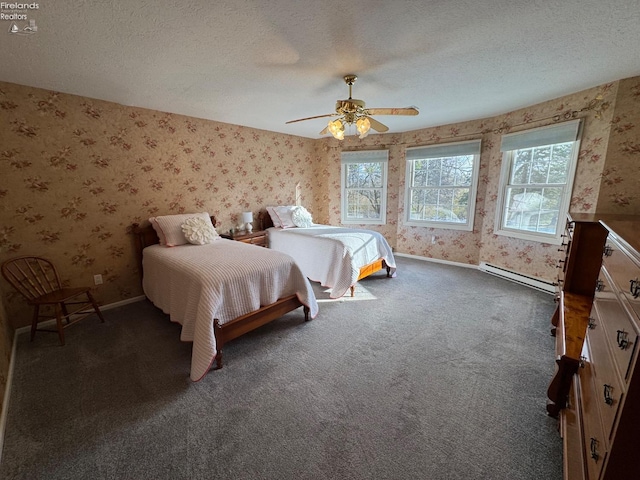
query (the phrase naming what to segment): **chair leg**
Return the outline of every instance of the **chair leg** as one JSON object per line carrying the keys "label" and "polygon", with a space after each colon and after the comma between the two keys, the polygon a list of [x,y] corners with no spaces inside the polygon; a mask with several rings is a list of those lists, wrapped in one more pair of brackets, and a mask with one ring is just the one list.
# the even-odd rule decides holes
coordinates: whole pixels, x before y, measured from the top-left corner
{"label": "chair leg", "polygon": [[87,291],[87,296],[90,301],[91,302],[96,313],[100,319],[103,324],[105,322],[104,317],[103,317],[98,305],[89,291]]}
{"label": "chair leg", "polygon": [[56,320],[57,328],[60,341],[61,345],[65,346],[64,332],[64,328],[62,320],[63,319],[63,315],[62,308],[61,304],[56,304],[55,306]]}
{"label": "chair leg", "polygon": [[66,323],[68,324],[70,323],[70,319],[66,304],[62,302],[61,306],[64,317],[66,319]]}
{"label": "chair leg", "polygon": [[30,341],[33,341],[36,333],[39,316],[39,310],[40,306],[35,304],[34,308],[34,312],[32,321],[31,332]]}

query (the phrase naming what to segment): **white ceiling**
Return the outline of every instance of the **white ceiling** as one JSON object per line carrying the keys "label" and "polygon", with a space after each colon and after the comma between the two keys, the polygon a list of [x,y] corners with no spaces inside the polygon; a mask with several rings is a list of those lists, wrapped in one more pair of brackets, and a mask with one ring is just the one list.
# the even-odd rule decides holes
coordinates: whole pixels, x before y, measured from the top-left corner
{"label": "white ceiling", "polygon": [[0,20],[0,80],[154,109],[313,138],[326,126],[326,118],[286,125],[288,120],[334,112],[335,100],[349,97],[342,76],[351,72],[359,75],[352,96],[365,100],[368,107],[420,107],[419,117],[378,117],[393,133],[492,116],[611,81],[640,74],[640,2],[636,0],[378,0],[351,2],[333,0],[40,0],[38,9],[27,14],[36,21],[38,32],[31,35],[8,34],[10,21]]}

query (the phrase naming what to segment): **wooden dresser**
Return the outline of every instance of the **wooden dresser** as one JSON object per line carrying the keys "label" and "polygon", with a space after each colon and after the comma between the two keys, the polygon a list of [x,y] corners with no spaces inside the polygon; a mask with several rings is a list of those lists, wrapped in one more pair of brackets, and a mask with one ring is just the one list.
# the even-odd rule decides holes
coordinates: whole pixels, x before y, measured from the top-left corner
{"label": "wooden dresser", "polygon": [[556,299],[558,306],[552,318],[551,332],[556,338],[556,372],[547,392],[548,398],[547,410],[550,416],[556,417],[561,409],[565,407],[573,376],[577,371],[581,351],[596,284],[601,264],[601,258],[607,235],[607,231],[593,214],[570,214],[567,218],[562,244],[559,250],[564,254],[557,264],[558,274]]}
{"label": "wooden dresser", "polygon": [[[587,311],[583,341],[577,361],[577,373],[572,375],[566,408],[561,409],[558,416],[564,451],[564,479],[615,480],[640,478],[640,367],[638,363],[638,343],[640,332],[640,219],[636,217],[605,216],[600,216],[600,222],[606,234],[606,241],[597,258],[600,264],[594,287],[593,301]],[[561,343],[571,341],[558,338],[573,327],[566,324],[573,321],[564,317],[561,311],[558,323],[557,342]],[[568,292],[561,292],[561,298],[566,297]]]}

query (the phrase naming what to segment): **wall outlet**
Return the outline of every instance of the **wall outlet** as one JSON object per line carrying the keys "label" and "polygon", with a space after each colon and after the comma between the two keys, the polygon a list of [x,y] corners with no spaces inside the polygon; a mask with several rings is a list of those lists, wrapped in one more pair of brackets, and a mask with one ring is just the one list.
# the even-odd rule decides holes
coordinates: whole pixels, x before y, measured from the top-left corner
{"label": "wall outlet", "polygon": [[94,283],[95,285],[99,285],[103,284],[103,279],[101,274],[98,274],[94,275]]}
{"label": "wall outlet", "polygon": [[436,242],[436,236],[434,235],[432,235],[431,242],[433,244],[437,243]]}

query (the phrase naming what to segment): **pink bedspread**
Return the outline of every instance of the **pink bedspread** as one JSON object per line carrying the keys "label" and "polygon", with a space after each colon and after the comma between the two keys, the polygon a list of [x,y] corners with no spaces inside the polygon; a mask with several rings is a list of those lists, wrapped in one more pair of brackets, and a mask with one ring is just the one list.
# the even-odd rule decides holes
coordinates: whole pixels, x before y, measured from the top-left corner
{"label": "pink bedspread", "polygon": [[174,247],[151,246],[143,249],[143,287],[145,294],[156,306],[169,315],[171,320],[182,325],[181,340],[193,342],[190,378],[195,381],[200,380],[209,370],[217,352],[214,331],[214,318],[222,324],[275,302],[279,299],[295,294],[302,303],[310,309],[311,319],[317,315],[318,307],[311,285],[291,256],[273,250],[224,239],[205,245],[186,245]]}

